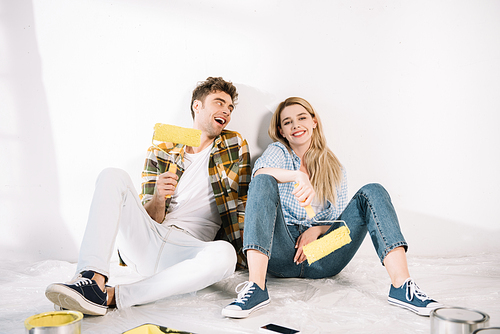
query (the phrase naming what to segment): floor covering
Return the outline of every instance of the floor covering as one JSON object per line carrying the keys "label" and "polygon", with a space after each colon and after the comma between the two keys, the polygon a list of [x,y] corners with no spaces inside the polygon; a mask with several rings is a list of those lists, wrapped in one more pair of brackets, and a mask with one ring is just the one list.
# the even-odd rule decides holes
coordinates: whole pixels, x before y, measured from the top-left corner
{"label": "floor covering", "polygon": [[[387,273],[374,256],[356,256],[338,276],[317,280],[268,278],[268,287],[272,301],[269,306],[242,320],[223,318],[220,310],[236,297],[235,286],[247,279],[247,272],[239,271],[229,278],[198,292],[168,298],[151,304],[120,310],[111,310],[104,316],[86,316],[82,322],[82,333],[120,333],[146,323],[150,323],[201,334],[220,333],[259,333],[259,327],[268,323],[274,323],[297,329],[305,333],[430,333],[430,319],[388,304],[387,299],[390,283]],[[500,254],[477,254],[465,257],[408,257],[411,275],[422,289],[433,298],[446,305],[464,307],[481,311],[490,315],[490,326],[500,326]],[[45,289],[50,283],[68,281],[73,275],[77,264],[62,261],[51,260],[35,262],[3,261],[0,265],[0,333],[25,333],[24,320],[32,315],[53,310],[53,306],[44,296]],[[138,278],[130,269],[112,262],[110,285],[129,282]]]}

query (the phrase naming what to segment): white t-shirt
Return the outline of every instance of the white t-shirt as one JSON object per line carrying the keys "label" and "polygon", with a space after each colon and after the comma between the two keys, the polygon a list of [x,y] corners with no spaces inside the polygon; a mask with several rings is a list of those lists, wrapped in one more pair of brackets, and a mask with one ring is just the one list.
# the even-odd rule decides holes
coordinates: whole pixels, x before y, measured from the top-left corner
{"label": "white t-shirt", "polygon": [[212,187],[209,180],[208,165],[210,156],[211,146],[200,152],[193,154],[185,153],[184,158],[186,168],[178,183],[170,203],[167,213],[165,223],[168,225],[175,225],[187,231],[197,238],[203,241],[213,241],[222,223],[215,200]]}

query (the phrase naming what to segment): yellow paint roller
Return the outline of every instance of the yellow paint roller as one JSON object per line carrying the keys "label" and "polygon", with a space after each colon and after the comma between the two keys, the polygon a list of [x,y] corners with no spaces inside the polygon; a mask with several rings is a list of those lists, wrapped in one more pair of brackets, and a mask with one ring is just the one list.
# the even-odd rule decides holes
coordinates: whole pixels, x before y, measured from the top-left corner
{"label": "yellow paint roller", "polygon": [[197,129],[187,128],[171,125],[159,123],[155,123],[154,129],[153,140],[164,142],[178,143],[194,147],[199,147],[201,143],[201,135],[202,131]]}
{"label": "yellow paint roller", "polygon": [[[159,123],[156,123],[154,127],[154,132],[152,142],[155,147],[168,154],[160,147],[154,141],[163,142],[167,142],[171,143],[182,144],[193,147],[199,147],[201,144],[201,135],[202,131],[197,129],[187,128],[171,125]],[[177,170],[176,163],[170,163],[168,171],[175,174]],[[170,195],[167,195],[166,198],[170,198]]]}
{"label": "yellow paint roller", "polygon": [[[340,220],[334,221],[322,221],[325,222],[343,222],[345,226],[342,226],[329,233],[323,237],[312,242],[303,247],[303,251],[308,261],[309,265],[318,260],[328,255],[338,249],[351,242],[350,231],[345,221]],[[311,205],[309,205],[304,208],[309,218],[310,219],[314,219],[315,213]],[[299,184],[295,182],[294,187],[296,188]]]}
{"label": "yellow paint roller", "polygon": [[122,333],[123,334],[161,334],[165,333],[178,334],[193,334],[193,333],[174,329],[157,325],[151,324],[145,324]]}
{"label": "yellow paint roller", "polygon": [[[311,219],[315,216],[315,213],[311,205],[309,205],[305,207],[304,208],[310,220]],[[297,188],[299,184],[298,182],[294,184],[294,187]]]}
{"label": "yellow paint roller", "polygon": [[328,255],[338,249],[351,242],[350,231],[345,222],[346,221],[329,221],[332,222],[343,222],[345,226],[342,226],[334,230],[323,237],[312,242],[303,247],[303,251],[307,258],[309,265],[318,260]]}

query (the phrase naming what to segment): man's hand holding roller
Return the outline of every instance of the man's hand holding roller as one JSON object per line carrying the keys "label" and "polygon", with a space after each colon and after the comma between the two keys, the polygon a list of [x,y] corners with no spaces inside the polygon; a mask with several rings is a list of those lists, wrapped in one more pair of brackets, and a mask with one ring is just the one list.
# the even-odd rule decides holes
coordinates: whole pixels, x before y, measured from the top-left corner
{"label": "man's hand holding roller", "polygon": [[168,171],[159,175],[156,184],[154,195],[151,201],[147,202],[144,206],[149,215],[158,223],[162,223],[165,217],[165,205],[166,197],[174,195],[175,188],[177,185],[178,176],[174,173]]}
{"label": "man's hand holding roller", "polygon": [[156,184],[155,192],[154,196],[158,197],[158,200],[163,199],[164,202],[166,196],[173,196],[174,192],[177,185],[178,176],[174,173],[167,171],[167,172],[160,174],[157,179]]}

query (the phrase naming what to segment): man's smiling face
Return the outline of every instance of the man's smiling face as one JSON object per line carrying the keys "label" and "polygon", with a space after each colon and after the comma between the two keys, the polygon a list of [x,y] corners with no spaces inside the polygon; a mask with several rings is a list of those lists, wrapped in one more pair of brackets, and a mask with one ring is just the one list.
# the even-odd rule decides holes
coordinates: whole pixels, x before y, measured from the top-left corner
{"label": "man's smiling face", "polygon": [[193,109],[195,114],[194,127],[201,130],[210,138],[214,138],[218,136],[231,120],[231,114],[234,108],[234,105],[231,97],[226,92],[217,91],[206,96],[205,101],[194,100],[193,105]]}

